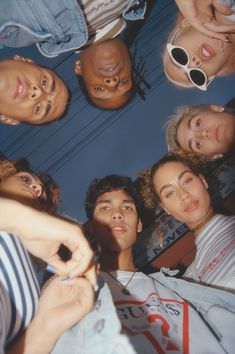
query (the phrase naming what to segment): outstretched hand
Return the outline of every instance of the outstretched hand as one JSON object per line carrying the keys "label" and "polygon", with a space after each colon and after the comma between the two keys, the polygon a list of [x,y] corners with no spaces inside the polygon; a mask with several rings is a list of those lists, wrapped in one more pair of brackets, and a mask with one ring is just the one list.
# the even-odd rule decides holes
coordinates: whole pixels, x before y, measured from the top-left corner
{"label": "outstretched hand", "polygon": [[216,0],[175,0],[176,4],[183,15],[190,24],[199,31],[211,37],[227,42],[228,40],[227,33],[231,33],[235,31],[235,23],[229,24],[222,24],[218,22],[214,15],[215,10],[219,12],[223,15],[229,15],[233,14],[233,10],[231,9],[232,1],[226,0],[227,6],[223,4]]}

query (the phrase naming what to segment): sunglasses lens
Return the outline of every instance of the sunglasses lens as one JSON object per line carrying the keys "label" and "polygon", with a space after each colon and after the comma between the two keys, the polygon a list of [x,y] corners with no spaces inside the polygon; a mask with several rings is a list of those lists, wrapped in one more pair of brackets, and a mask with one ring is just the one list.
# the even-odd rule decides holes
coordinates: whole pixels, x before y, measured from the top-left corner
{"label": "sunglasses lens", "polygon": [[196,69],[191,69],[189,73],[191,79],[195,84],[199,86],[203,86],[205,84],[206,80],[206,78],[204,74],[200,71]]}
{"label": "sunglasses lens", "polygon": [[181,65],[187,65],[188,61],[188,57],[186,52],[181,48],[173,48],[171,52],[172,56],[176,62],[180,64]]}

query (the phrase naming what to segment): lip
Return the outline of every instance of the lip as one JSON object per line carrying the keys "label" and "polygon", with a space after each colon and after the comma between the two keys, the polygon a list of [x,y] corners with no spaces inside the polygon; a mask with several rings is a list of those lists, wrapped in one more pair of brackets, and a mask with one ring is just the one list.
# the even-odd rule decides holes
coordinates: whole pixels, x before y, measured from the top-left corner
{"label": "lip", "polygon": [[37,199],[37,195],[35,191],[32,189],[33,190],[29,189],[24,189],[25,192],[29,193],[32,197],[33,200],[36,200]]}
{"label": "lip", "polygon": [[123,224],[112,224],[110,227],[110,228],[112,232],[113,233],[118,234],[122,234],[126,232],[127,230],[126,226]]}
{"label": "lip", "polygon": [[104,76],[108,77],[112,77],[117,75],[120,71],[122,68],[121,62],[117,64],[108,64],[98,67],[98,72]]}
{"label": "lip", "polygon": [[14,81],[13,83],[13,87],[12,96],[15,98],[24,98],[27,93],[27,87],[25,83],[17,77]]}
{"label": "lip", "polygon": [[191,201],[188,203],[187,204],[184,209],[185,212],[190,212],[188,213],[193,212],[197,209],[198,205],[198,202],[196,201]]}
{"label": "lip", "polygon": [[199,49],[198,52],[198,54],[201,60],[203,61],[207,61],[209,60],[213,57],[214,57],[216,53],[215,52],[212,47],[207,44],[202,44]]}

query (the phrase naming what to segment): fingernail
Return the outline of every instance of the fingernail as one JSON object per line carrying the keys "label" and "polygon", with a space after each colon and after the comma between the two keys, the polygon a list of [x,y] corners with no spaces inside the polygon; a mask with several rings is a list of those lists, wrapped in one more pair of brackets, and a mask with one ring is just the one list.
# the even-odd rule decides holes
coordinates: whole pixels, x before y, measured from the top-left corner
{"label": "fingernail", "polygon": [[99,288],[99,285],[96,283],[93,288],[94,288],[94,291],[97,292]]}
{"label": "fingernail", "polygon": [[49,265],[49,263],[46,268],[46,272],[47,271],[50,273],[55,274],[55,267],[53,265]]}

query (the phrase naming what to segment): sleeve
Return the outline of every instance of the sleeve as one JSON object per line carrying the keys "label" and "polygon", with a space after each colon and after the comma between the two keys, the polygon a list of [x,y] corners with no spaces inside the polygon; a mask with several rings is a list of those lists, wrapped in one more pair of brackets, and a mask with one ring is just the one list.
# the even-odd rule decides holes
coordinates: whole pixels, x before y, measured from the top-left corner
{"label": "sleeve", "polygon": [[6,291],[5,291],[3,286],[1,282],[0,285],[0,354],[4,354],[5,352],[4,350],[6,342],[7,332],[8,323],[6,311],[5,301],[6,295]]}

